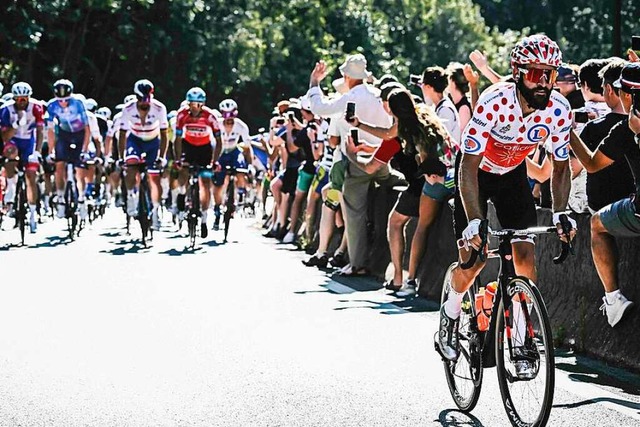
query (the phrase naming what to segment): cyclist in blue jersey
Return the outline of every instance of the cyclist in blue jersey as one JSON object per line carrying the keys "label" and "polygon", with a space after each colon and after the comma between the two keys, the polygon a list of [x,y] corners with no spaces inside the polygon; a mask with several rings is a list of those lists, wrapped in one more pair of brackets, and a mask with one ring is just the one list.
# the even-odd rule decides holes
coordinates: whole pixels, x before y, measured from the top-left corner
{"label": "cyclist in blue jersey", "polygon": [[[72,162],[76,167],[76,172],[80,173],[81,159],[81,153],[87,150],[90,137],[89,122],[83,102],[79,99],[72,97],[74,86],[69,80],[63,79],[54,82],[53,89],[55,98],[49,101],[47,109],[48,116],[47,120],[48,134],[48,140],[55,153],[55,178],[57,201],[57,216],[63,219],[65,212],[63,199],[65,180],[65,162]],[[84,196],[85,189],[83,180],[77,181],[79,195]],[[84,199],[78,200],[81,204]]]}

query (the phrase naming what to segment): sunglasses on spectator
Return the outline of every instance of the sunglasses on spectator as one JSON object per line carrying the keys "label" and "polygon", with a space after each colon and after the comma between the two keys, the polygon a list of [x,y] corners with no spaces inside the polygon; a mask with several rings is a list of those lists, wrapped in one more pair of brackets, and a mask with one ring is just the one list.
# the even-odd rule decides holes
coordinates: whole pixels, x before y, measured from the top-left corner
{"label": "sunglasses on spectator", "polygon": [[555,83],[558,74],[557,70],[553,69],[528,68],[518,68],[519,72],[523,75],[526,81],[536,84],[540,82],[544,76],[548,83]]}

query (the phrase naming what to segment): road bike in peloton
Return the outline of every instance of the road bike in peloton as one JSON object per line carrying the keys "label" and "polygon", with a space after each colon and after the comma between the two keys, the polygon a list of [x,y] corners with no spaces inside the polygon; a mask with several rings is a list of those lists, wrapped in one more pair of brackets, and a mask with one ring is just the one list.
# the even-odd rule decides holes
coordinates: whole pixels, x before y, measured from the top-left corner
{"label": "road bike in peloton", "polygon": [[223,216],[224,230],[224,243],[228,242],[228,236],[231,219],[234,217],[237,207],[236,181],[238,173],[248,174],[248,169],[244,168],[236,168],[231,165],[226,165],[226,174],[229,178],[229,179],[225,195],[224,212]]}

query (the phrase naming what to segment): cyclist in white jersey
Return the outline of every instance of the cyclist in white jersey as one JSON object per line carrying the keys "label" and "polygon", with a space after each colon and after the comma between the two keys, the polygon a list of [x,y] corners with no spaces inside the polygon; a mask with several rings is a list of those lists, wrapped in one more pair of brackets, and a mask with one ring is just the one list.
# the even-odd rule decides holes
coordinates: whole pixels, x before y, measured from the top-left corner
{"label": "cyclist in white jersey", "polygon": [[[24,82],[17,82],[12,87],[13,100],[3,104],[0,110],[0,123],[2,134],[2,138],[5,143],[3,155],[9,159],[19,159],[20,164],[25,168],[27,187],[27,195],[30,212],[30,230],[32,234],[36,231],[37,223],[35,217],[37,197],[36,175],[41,157],[40,152],[43,144],[44,114],[44,108],[42,104],[31,97],[32,93],[31,85]],[[17,180],[15,163],[8,163],[4,165],[7,181],[7,187],[5,195],[5,201],[12,206],[14,199]]]}
{"label": "cyclist in white jersey", "polygon": [[[219,107],[222,117],[222,123],[220,136],[222,143],[221,155],[218,161],[221,170],[215,173],[214,178],[214,214],[215,216],[213,228],[215,230],[219,229],[220,211],[220,207],[223,201],[223,197],[228,179],[226,176],[226,166],[245,169],[252,163],[253,153],[249,129],[245,122],[238,118],[238,107],[236,101],[229,99],[221,101]],[[240,200],[245,196],[247,181],[244,173],[237,173],[237,187]],[[241,149],[239,145],[241,141],[244,147]]]}
{"label": "cyclist in white jersey", "polygon": [[[544,35],[533,35],[522,40],[512,49],[511,62],[514,82],[498,83],[490,87],[480,96],[473,115],[462,136],[462,153],[457,162],[454,225],[456,236],[464,246],[459,249],[460,264],[469,258],[471,247],[479,250],[482,240],[479,234],[480,221],[486,217],[488,199],[493,202],[498,219],[503,228],[523,229],[537,224],[536,210],[527,177],[525,159],[539,144],[545,144],[553,157],[552,188],[554,207],[553,223],[561,230],[559,217],[566,209],[571,181],[571,171],[569,165],[569,138],[572,121],[570,105],[561,94],[552,90],[562,58],[557,44]],[[462,297],[485,265],[479,260],[468,271],[457,267],[453,270],[448,296],[440,311],[440,326],[436,342],[443,357],[454,361],[458,355],[458,326]],[[513,242],[515,272],[536,282],[535,251],[532,238]],[[521,379],[531,379],[535,374],[535,365],[527,360],[518,360],[516,364],[516,375]],[[522,314],[518,315],[519,305],[513,305],[513,319],[523,319]],[[516,321],[516,330],[525,327]],[[575,220],[569,219],[574,230],[576,225]]]}
{"label": "cyclist in white jersey", "polygon": [[132,94],[125,97],[123,103],[116,106],[115,109],[119,110],[113,117],[106,135],[104,147],[105,156],[105,162],[110,171],[108,182],[108,198],[115,197],[115,203],[116,207],[121,207],[123,203],[123,198],[126,195],[120,194],[120,167],[113,167],[115,160],[119,158],[118,139],[122,121],[122,108],[127,104],[136,100],[136,96]]}
{"label": "cyclist in white jersey", "polygon": [[[166,166],[166,154],[168,146],[168,140],[167,131],[168,127],[167,112],[165,105],[153,97],[154,88],[153,83],[148,80],[144,79],[136,82],[134,86],[134,90],[137,100],[124,106],[122,111],[121,126],[119,133],[119,154],[127,166],[134,166],[144,162],[148,169],[152,206],[152,228],[158,230],[160,226],[158,212],[161,200],[161,194],[160,169]],[[128,192],[127,197],[127,214],[135,217],[137,213],[139,195],[137,185],[139,173],[137,169],[129,168],[125,177],[125,184]]]}

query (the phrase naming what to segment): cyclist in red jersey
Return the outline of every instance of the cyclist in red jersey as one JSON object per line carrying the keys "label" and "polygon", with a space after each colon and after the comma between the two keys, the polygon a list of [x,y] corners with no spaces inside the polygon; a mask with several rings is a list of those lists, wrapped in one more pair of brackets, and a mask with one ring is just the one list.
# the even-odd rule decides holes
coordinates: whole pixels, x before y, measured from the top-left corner
{"label": "cyclist in red jersey", "polygon": [[[195,165],[205,167],[216,163],[221,153],[220,126],[213,110],[205,106],[206,94],[202,88],[194,87],[189,90],[186,95],[187,106],[182,107],[177,113],[176,136],[174,145],[176,164]],[[201,237],[206,238],[208,233],[206,223],[210,200],[211,178],[201,175],[199,179],[201,189],[200,193],[201,219]],[[184,204],[188,174],[188,168],[181,168],[178,178],[179,190],[177,201],[178,210],[184,210]],[[216,142],[214,150],[213,145],[214,138]]]}
{"label": "cyclist in red jersey", "polygon": [[[456,188],[454,212],[454,229],[463,246],[459,250],[459,261],[463,262],[469,259],[471,248],[479,249],[482,243],[479,231],[481,220],[486,218],[488,199],[493,202],[498,219],[503,228],[523,229],[537,224],[535,205],[527,177],[525,159],[538,145],[544,144],[553,157],[552,187],[554,215],[553,221],[561,232],[559,215],[565,213],[570,189],[569,142],[572,117],[569,102],[560,94],[552,90],[562,58],[560,50],[556,43],[544,35],[534,35],[522,39],[511,52],[511,63],[514,82],[499,82],[486,89],[479,98],[470,122],[462,136],[461,154],[456,161]],[[448,298],[440,309],[440,326],[436,342],[445,358],[455,360],[458,355],[458,342],[457,331],[462,298],[484,266],[483,261],[479,261],[467,271],[457,267],[453,270]],[[532,237],[513,243],[514,261],[517,274],[536,280],[535,251]],[[521,378],[531,378],[535,368],[531,362],[524,360],[516,362],[516,374]],[[514,304],[513,319],[523,319],[515,313],[520,307]],[[574,230],[577,223],[569,219]]]}

